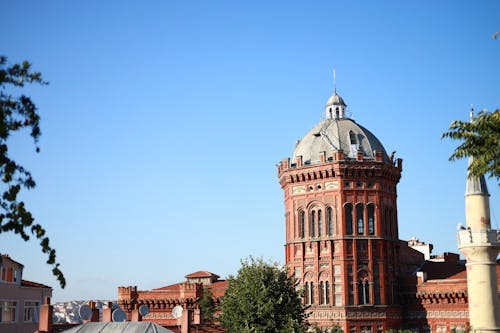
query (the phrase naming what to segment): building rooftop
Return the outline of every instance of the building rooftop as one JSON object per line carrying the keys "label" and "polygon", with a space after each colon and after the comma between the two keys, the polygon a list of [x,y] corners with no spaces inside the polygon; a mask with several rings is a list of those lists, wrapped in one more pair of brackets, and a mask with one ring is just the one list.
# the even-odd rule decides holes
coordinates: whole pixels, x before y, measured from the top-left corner
{"label": "building rooftop", "polygon": [[209,277],[212,278],[217,279],[221,276],[219,276],[213,273],[206,271],[198,271],[193,273],[192,273],[185,276],[187,279],[200,278],[205,278]]}
{"label": "building rooftop", "polygon": [[65,333],[173,333],[173,331],[167,329],[154,323],[148,322],[90,322],[85,324],[76,326],[62,332]]}
{"label": "building rooftop", "polygon": [[25,287],[40,288],[47,288],[52,289],[52,287],[42,284],[35,282],[24,280],[21,281],[21,286]]}
{"label": "building rooftop", "polygon": [[382,151],[385,162],[389,160],[385,149],[380,141],[368,130],[351,119],[347,118],[336,118],[323,120],[309,131],[296,145],[291,158],[291,163],[297,163],[297,156],[302,156],[303,165],[319,163],[321,152],[326,152],[327,156],[330,156],[336,151],[342,150],[347,158],[356,158],[359,149],[362,153],[364,159],[375,159],[375,151]]}

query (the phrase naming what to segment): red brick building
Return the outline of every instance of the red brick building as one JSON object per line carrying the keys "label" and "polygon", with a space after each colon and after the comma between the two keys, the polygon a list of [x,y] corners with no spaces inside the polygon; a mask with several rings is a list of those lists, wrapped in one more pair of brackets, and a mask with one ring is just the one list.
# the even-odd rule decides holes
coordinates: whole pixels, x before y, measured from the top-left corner
{"label": "red brick building", "polygon": [[[292,156],[281,161],[278,166],[278,178],[284,193],[285,219],[285,261],[304,293],[304,303],[308,305],[309,323],[324,329],[340,326],[345,333],[382,332],[392,328],[407,328],[421,332],[466,332],[469,326],[466,267],[457,254],[446,253],[441,256],[431,256],[432,246],[413,239],[408,242],[399,240],[397,210],[397,186],[403,170],[402,160],[388,154],[380,141],[368,130],[347,116],[345,101],[335,91],[326,104],[325,118],[296,143]],[[193,325],[200,324],[200,311],[197,303],[204,287],[211,290],[216,301],[224,294],[227,283],[211,272],[197,272],[186,276],[185,282],[147,291],[138,291],[136,287],[118,287],[119,303],[130,317],[133,309],[142,304],[148,305],[151,311],[144,319],[169,327],[175,326],[178,321],[172,317],[172,309],[179,304],[186,310],[184,322]],[[497,276],[500,276],[500,264],[497,264]]]}
{"label": "red brick building", "polygon": [[399,241],[397,213],[397,187],[402,171],[402,159],[394,159],[394,153],[388,155],[379,140],[368,130],[347,116],[345,102],[335,91],[325,106],[325,118],[296,143],[292,156],[282,160],[278,167],[278,178],[284,193],[286,235],[285,254],[286,263],[304,291],[304,301],[308,306],[309,322],[323,328],[339,326],[346,332],[381,332],[391,328],[404,327],[426,332],[464,331],[468,326],[467,283],[464,262],[459,261],[459,255],[445,254],[442,260],[428,258],[431,248],[424,251],[419,244],[413,244],[420,252]]}
{"label": "red brick building", "polygon": [[310,130],[296,145],[292,157],[283,160],[278,167],[278,177],[285,196],[286,243],[285,248],[286,263],[299,282],[305,293],[305,303],[309,305],[309,321],[321,327],[341,326],[345,332],[364,331],[384,331],[390,327],[400,326],[401,313],[398,301],[398,280],[400,276],[399,247],[396,197],[396,187],[402,173],[402,160],[388,155],[380,142],[371,132],[346,116],[346,105],[341,97],[335,92],[327,102],[325,119]]}
{"label": "red brick building", "polygon": [[[118,303],[127,315],[127,320],[131,320],[132,315],[132,311],[142,305],[147,305],[149,309],[149,313],[141,319],[145,321],[150,321],[169,328],[174,328],[180,325],[197,327],[201,322],[200,310],[197,302],[202,295],[204,289],[210,290],[216,303],[224,293],[226,289],[226,280],[220,280],[218,275],[212,273],[207,271],[199,271],[186,275],[186,281],[146,291],[139,291],[136,286],[122,287],[118,287]],[[180,306],[184,309],[182,318],[177,319],[172,315],[172,311],[175,306]]]}

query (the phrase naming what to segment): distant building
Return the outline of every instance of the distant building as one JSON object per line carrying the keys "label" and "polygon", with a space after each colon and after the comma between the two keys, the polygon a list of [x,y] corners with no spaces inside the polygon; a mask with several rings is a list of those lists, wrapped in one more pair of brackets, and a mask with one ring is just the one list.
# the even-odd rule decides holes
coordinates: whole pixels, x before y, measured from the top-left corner
{"label": "distant building", "polygon": [[[227,284],[225,280],[220,280],[218,275],[207,271],[199,271],[186,275],[186,281],[146,291],[139,291],[136,286],[122,287],[118,287],[118,305],[126,312],[127,320],[132,320],[132,311],[142,305],[148,306],[149,312],[142,320],[152,322],[170,328],[174,328],[182,323],[186,327],[192,326],[197,328],[201,324],[201,316],[199,307],[197,302],[202,295],[204,289],[210,290],[216,304],[225,291]],[[183,318],[175,319],[172,314],[172,310],[177,306],[182,306],[183,310]],[[211,332],[216,332],[219,330],[215,330]]]}
{"label": "distant building", "polygon": [[22,279],[24,265],[12,259],[4,253],[0,256],[0,333],[32,333],[37,330],[38,326],[40,305],[45,297],[51,297],[53,288],[39,283],[28,281]]}

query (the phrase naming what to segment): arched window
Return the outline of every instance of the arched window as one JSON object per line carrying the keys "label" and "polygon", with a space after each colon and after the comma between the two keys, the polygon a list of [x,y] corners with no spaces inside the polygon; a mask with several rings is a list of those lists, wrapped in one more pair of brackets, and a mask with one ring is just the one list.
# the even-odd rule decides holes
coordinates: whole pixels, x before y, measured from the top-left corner
{"label": "arched window", "polygon": [[321,281],[320,284],[320,295],[319,293],[320,300],[320,304],[330,304],[330,286],[328,281]]}
{"label": "arched window", "polygon": [[326,212],[327,228],[327,232],[328,236],[332,236],[334,231],[333,216],[333,210],[331,207],[327,207]]}
{"label": "arched window", "polygon": [[365,271],[360,271],[358,274],[358,304],[363,305],[370,304],[370,284],[368,278],[368,273]]}
{"label": "arched window", "polygon": [[315,232],[316,226],[316,212],[317,211],[313,210],[310,212],[309,235],[310,237],[314,237],[316,236]]}
{"label": "arched window", "polygon": [[305,282],[304,287],[304,295],[305,299],[304,300],[306,305],[309,305],[314,304],[314,286],[313,282]]}
{"label": "arched window", "polygon": [[367,205],[368,225],[368,231],[369,235],[374,235],[375,233],[375,205],[370,203],[370,204]]}
{"label": "arched window", "polygon": [[305,215],[304,211],[300,210],[298,216],[298,224],[299,238],[304,238],[305,234]]}
{"label": "arched window", "polygon": [[364,214],[363,204],[357,204],[356,207],[357,228],[357,232],[359,235],[363,235],[364,233],[364,218],[363,214]]}
{"label": "arched window", "polygon": [[323,227],[322,214],[322,210],[318,210],[318,236],[322,236],[323,234]]}
{"label": "arched window", "polygon": [[353,227],[352,204],[349,203],[344,206],[345,218],[346,230],[346,234],[348,235],[352,235],[353,233]]}

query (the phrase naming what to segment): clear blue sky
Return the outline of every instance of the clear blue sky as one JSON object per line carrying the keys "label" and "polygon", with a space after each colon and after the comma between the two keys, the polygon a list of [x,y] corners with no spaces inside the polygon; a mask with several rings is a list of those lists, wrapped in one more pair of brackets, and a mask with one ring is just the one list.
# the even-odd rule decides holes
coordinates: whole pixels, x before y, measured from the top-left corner
{"label": "clear blue sky", "polygon": [[[237,272],[241,258],[253,255],[284,262],[284,206],[275,166],[281,159],[290,156],[295,142],[321,119],[324,105],[333,90],[332,69],[337,69],[337,89],[356,121],[371,130],[389,150],[404,160],[404,173],[398,188],[399,231],[401,240],[414,236],[435,246],[435,253],[456,252],[456,224],[464,221],[465,162],[450,163],[447,159],[458,143],[439,139],[453,119],[467,120],[470,104],[491,110],[500,107],[500,41],[491,37],[500,27],[500,1],[39,1],[8,0],[0,2],[0,54],[7,55],[11,63],[29,59],[51,84],[27,89],[42,113],[41,153],[36,154],[26,132],[11,139],[13,154],[37,179],[37,188],[23,195],[38,222],[45,226],[68,282],[65,290],[60,289],[35,239],[26,243],[14,234],[0,234],[0,251],[25,264],[24,278],[54,286],[54,300],[117,299],[117,285],[137,285],[139,289],[149,289],[181,281],[187,273],[206,269],[224,277]],[[494,227],[499,228],[499,190],[496,182],[489,180]]]}

